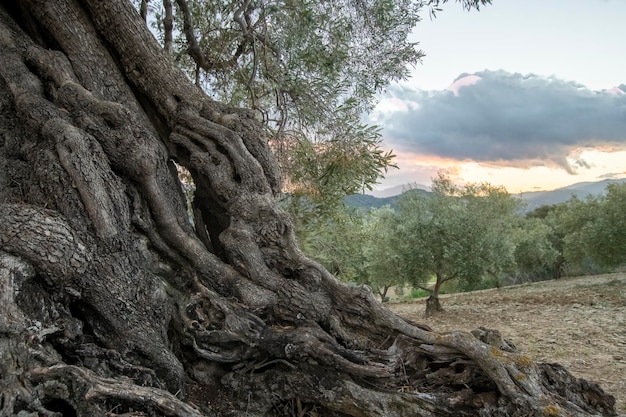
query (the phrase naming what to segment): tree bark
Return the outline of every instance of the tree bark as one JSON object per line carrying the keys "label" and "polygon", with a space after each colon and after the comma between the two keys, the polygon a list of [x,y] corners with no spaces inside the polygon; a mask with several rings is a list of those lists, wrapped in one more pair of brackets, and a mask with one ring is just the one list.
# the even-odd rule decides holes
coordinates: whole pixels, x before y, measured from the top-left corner
{"label": "tree bark", "polygon": [[426,302],[425,315],[426,317],[430,317],[444,310],[440,302],[439,295],[442,283],[444,282],[443,276],[438,272],[436,275],[436,281],[434,285]]}
{"label": "tree bark", "polygon": [[443,307],[441,305],[439,297],[433,293],[431,293],[427,299],[426,302],[425,315],[426,317],[430,317],[441,311],[443,311]]}
{"label": "tree bark", "polygon": [[[0,2],[0,363],[0,416],[202,416],[206,415],[445,416],[567,416],[614,415],[614,400],[595,384],[576,379],[558,365],[537,364],[522,355],[463,332],[440,334],[391,314],[366,288],[346,286],[298,250],[290,220],[276,205],[280,174],[253,113],[213,102],[176,68],[153,38],[139,15],[126,0],[24,0]],[[174,162],[189,170],[197,187],[191,223]]]}

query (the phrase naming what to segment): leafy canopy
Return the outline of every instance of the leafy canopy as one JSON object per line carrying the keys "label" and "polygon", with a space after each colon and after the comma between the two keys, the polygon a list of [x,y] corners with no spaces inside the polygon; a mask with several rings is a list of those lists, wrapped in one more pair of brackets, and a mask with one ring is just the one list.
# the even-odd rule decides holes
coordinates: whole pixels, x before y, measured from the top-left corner
{"label": "leafy canopy", "polygon": [[[398,202],[398,224],[397,246],[404,262],[406,278],[417,286],[430,291],[436,297],[441,284],[453,280],[458,281],[461,289],[474,285],[487,275],[496,276],[514,265],[514,243],[511,232],[518,220],[518,202],[503,188],[484,183],[461,186],[454,184],[450,178],[441,173],[433,181],[432,196],[424,196],[417,193],[405,193]],[[437,280],[433,289],[426,287],[432,276]]]}
{"label": "leafy canopy", "polygon": [[516,273],[511,282],[534,280],[550,278],[555,276],[555,272],[559,270],[555,268],[559,261],[559,252],[553,243],[554,236],[554,232],[548,221],[535,217],[528,217],[522,221],[518,229],[515,230],[514,238],[515,240],[515,252],[514,252],[516,268]]}
{"label": "leafy canopy", "polygon": [[367,285],[385,301],[388,289],[396,285],[401,286],[405,283],[403,262],[396,250],[396,241],[397,219],[394,211],[388,206],[366,213],[359,213],[344,206],[339,206],[331,219],[318,220],[311,228],[310,233],[304,233],[305,228],[299,228],[301,246],[307,255],[317,260],[339,278],[347,282]]}
{"label": "leafy canopy", "polygon": [[610,184],[606,187],[604,195],[596,196],[589,196],[585,201],[574,197],[565,204],[560,217],[561,225],[565,231],[563,253],[569,264],[575,266],[584,266],[584,262],[591,262],[602,268],[613,268],[626,264],[626,219],[624,215],[626,211],[626,183]]}
{"label": "leafy canopy", "polygon": [[[375,104],[377,94],[391,82],[407,78],[409,66],[417,64],[425,54],[407,37],[420,19],[420,11],[427,7],[433,16],[447,0],[185,0],[164,0],[158,4],[144,0],[135,0],[138,9],[154,30],[163,46],[198,85],[214,98],[230,105],[253,109],[268,129],[268,136],[282,166],[287,191],[307,196],[314,205],[337,204],[343,196],[368,188],[392,165],[393,154],[382,149],[379,129],[362,123],[362,115]],[[465,9],[478,8],[491,0],[458,0]]]}

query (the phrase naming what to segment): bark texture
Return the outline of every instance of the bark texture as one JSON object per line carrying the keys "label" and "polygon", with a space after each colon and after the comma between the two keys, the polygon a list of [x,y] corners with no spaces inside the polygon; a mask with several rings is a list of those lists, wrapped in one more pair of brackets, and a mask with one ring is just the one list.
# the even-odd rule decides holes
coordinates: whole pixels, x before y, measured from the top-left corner
{"label": "bark texture", "polygon": [[[614,400],[593,383],[576,379],[557,364],[535,364],[489,331],[440,333],[397,317],[378,303],[367,289],[343,285],[318,264],[304,257],[297,247],[289,219],[276,206],[280,174],[252,113],[213,102],[179,71],[158,46],[139,15],[127,0],[20,0],[0,3],[0,416],[334,416],[569,416],[614,415]],[[190,171],[197,188],[190,222],[174,162]]]}

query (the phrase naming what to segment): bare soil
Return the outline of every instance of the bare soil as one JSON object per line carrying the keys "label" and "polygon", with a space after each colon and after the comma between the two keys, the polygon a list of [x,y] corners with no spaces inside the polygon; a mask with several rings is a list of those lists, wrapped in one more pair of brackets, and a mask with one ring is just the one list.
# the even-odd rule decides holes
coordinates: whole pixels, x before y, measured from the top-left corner
{"label": "bare soil", "polygon": [[480,326],[499,330],[505,339],[512,341],[520,351],[539,362],[560,363],[576,376],[598,383],[617,399],[616,408],[618,414],[626,414],[626,273],[569,278],[459,294],[442,295],[441,300],[444,311],[434,317],[424,318],[425,299],[389,304],[390,308],[401,316],[428,325],[437,331],[462,330],[470,331]]}

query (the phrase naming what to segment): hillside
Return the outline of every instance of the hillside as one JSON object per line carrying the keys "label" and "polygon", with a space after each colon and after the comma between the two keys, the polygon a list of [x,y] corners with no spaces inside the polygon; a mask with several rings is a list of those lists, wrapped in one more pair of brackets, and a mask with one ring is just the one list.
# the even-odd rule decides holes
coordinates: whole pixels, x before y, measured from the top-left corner
{"label": "hillside", "polygon": [[588,182],[578,183],[562,188],[550,191],[527,192],[517,195],[528,203],[527,210],[529,211],[541,206],[546,205],[558,204],[566,201],[575,195],[582,199],[589,195],[598,195],[603,193],[607,185],[613,183],[624,183],[626,179],[608,179],[598,182]]}
{"label": "hillside", "polygon": [[504,338],[512,341],[520,352],[540,362],[560,363],[576,376],[598,383],[608,392],[617,398],[616,409],[619,415],[626,413],[626,286],[626,273],[563,279],[466,293],[441,296],[444,313],[424,319],[425,299],[388,305],[393,311],[408,319],[428,325],[437,331],[463,330],[470,331],[481,326],[499,330]]}
{"label": "hillside", "polygon": [[344,202],[347,206],[355,208],[373,209],[382,207],[388,205],[395,207],[396,202],[400,195],[396,195],[394,196],[381,198],[366,194],[356,194],[344,197]]}
{"label": "hillside", "polygon": [[[569,186],[549,191],[544,191],[528,192],[514,195],[526,202],[525,211],[530,211],[543,205],[549,205],[563,203],[575,195],[582,199],[589,195],[598,195],[602,193],[608,184],[626,182],[626,179],[607,179],[602,181],[577,183]],[[347,196],[343,201],[350,207],[367,210],[388,205],[395,207],[397,200],[406,188],[398,186],[388,190],[378,191],[378,195],[386,195],[396,192],[397,194],[384,197],[376,197],[372,195],[362,194]],[[418,192],[426,194],[430,194],[430,192],[421,188],[412,188],[407,192]]]}
{"label": "hillside", "polygon": [[[376,197],[366,194],[357,194],[344,197],[344,202],[347,206],[359,209],[364,209],[366,210],[378,208],[388,205],[395,209],[397,201],[402,194],[398,194],[387,197]],[[413,192],[428,195],[432,192],[421,189],[412,189],[404,192]]]}

